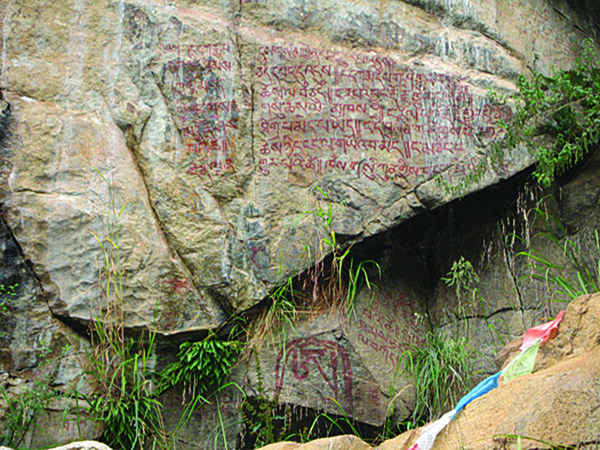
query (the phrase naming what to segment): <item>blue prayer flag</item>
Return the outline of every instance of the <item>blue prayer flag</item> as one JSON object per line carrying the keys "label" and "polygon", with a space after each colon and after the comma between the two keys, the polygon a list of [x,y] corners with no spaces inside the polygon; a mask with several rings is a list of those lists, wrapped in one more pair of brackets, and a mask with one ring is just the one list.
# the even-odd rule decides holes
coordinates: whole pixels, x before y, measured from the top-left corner
{"label": "blue prayer flag", "polygon": [[479,383],[476,387],[463,397],[460,400],[455,408],[457,414],[461,410],[468,404],[475,399],[485,394],[498,386],[498,379],[502,372],[498,372]]}

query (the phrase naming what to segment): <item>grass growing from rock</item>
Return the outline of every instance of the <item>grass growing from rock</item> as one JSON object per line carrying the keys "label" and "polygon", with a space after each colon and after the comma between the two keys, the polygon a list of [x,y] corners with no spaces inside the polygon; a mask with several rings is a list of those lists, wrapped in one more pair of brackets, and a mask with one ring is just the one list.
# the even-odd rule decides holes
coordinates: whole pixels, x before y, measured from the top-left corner
{"label": "grass growing from rock", "polygon": [[474,387],[476,383],[473,367],[474,354],[468,350],[466,338],[460,337],[453,339],[431,331],[427,337],[425,345],[421,347],[414,346],[403,354],[406,364],[405,370],[411,373],[415,382],[416,396],[416,404],[412,416],[412,422],[422,421],[427,422],[435,420],[444,412],[451,409],[457,403],[460,398]]}
{"label": "grass growing from rock", "polygon": [[91,412],[103,421],[105,425],[103,439],[111,448],[135,449],[153,446],[160,448],[167,448],[168,444],[162,420],[161,405],[153,391],[149,364],[153,351],[156,334],[151,332],[136,339],[126,336],[123,317],[123,286],[124,270],[122,264],[118,220],[128,203],[117,209],[112,194],[109,199],[109,210],[104,220],[104,235],[93,233],[102,252],[104,263],[100,273],[98,304],[91,306],[93,317],[90,323],[90,331],[92,347],[87,353],[87,364],[86,371],[92,382],[94,393],[87,397]]}
{"label": "grass growing from rock", "polygon": [[[543,222],[545,231],[537,232],[532,239],[542,240],[548,243],[550,248],[554,250],[564,258],[563,262],[555,261],[532,248],[519,252],[516,256],[525,259],[529,273],[520,278],[520,282],[529,279],[542,283],[551,301],[568,302],[577,298],[582,295],[595,293],[600,291],[600,236],[598,230],[594,230],[591,240],[593,244],[583,252],[582,243],[568,235],[561,222],[540,206],[533,209],[536,219]],[[529,243],[524,239],[517,236],[515,237],[526,245]],[[539,201],[540,205],[548,198],[546,198]],[[592,254],[586,256],[586,252]]]}
{"label": "grass growing from rock", "polygon": [[318,244],[317,255],[312,255],[309,245],[305,247],[304,252],[313,265],[306,271],[288,279],[285,283],[274,290],[267,300],[267,305],[252,321],[248,329],[250,335],[248,351],[258,351],[266,340],[273,346],[285,341],[288,330],[292,329],[298,320],[309,319],[323,313],[343,318],[353,313],[356,297],[362,286],[373,287],[370,274],[375,273],[381,276],[381,269],[375,261],[355,261],[351,253],[351,246],[345,246],[339,241],[333,226],[334,215],[332,203],[325,192],[318,185],[316,189],[317,199],[314,209],[304,212],[302,216],[312,216],[317,219],[317,224],[321,236]]}

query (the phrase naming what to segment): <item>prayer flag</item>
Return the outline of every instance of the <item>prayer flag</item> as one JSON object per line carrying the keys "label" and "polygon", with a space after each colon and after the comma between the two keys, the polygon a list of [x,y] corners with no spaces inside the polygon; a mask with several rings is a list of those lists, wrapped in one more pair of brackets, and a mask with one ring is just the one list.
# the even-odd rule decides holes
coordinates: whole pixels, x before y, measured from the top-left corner
{"label": "prayer flag", "polygon": [[490,376],[481,382],[472,390],[466,395],[462,397],[455,408],[457,414],[461,410],[468,404],[475,399],[485,394],[498,386],[498,379],[502,372],[499,372],[495,374]]}
{"label": "prayer flag", "polygon": [[541,342],[541,340],[537,339],[534,344],[524,350],[503,370],[502,375],[505,382],[509,382],[514,379],[520,376],[532,373]]}
{"label": "prayer flag", "polygon": [[558,313],[558,314],[554,320],[535,327],[529,328],[526,332],[523,342],[519,349],[524,350],[534,344],[537,339],[541,339],[541,343],[543,343],[550,339],[554,330],[556,330],[562,320],[565,313],[565,309]]}
{"label": "prayer flag", "polygon": [[436,438],[440,431],[447,426],[456,412],[455,410],[451,410],[442,416],[441,418],[429,425],[424,428],[423,429],[420,436],[417,440],[414,447],[420,450],[429,450],[431,449]]}

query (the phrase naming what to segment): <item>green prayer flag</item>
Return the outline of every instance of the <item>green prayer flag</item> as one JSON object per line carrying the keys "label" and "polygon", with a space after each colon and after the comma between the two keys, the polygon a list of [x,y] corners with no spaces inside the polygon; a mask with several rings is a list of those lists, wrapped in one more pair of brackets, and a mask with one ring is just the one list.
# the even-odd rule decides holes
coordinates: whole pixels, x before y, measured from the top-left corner
{"label": "green prayer flag", "polygon": [[506,367],[502,373],[505,383],[510,381],[520,376],[532,373],[541,341],[538,339],[535,343],[523,351]]}

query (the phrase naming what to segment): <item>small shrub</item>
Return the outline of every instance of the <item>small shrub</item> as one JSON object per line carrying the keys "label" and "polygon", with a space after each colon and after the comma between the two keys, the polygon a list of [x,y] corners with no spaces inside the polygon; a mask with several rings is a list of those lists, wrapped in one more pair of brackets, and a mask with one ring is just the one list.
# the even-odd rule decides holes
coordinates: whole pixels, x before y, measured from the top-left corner
{"label": "small shrub", "polygon": [[479,283],[479,277],[475,271],[471,263],[462,256],[461,255],[459,260],[453,262],[452,268],[451,268],[446,277],[442,277],[442,281],[446,282],[447,286],[454,287],[458,303],[458,308],[457,312],[464,318],[466,315],[466,308],[462,301],[462,296],[464,292],[471,296],[475,284]]}
{"label": "small shrub", "polygon": [[556,71],[552,76],[546,76],[534,71],[530,77],[521,76],[516,84],[517,93],[510,98],[491,91],[490,98],[493,102],[505,104],[509,101],[516,105],[515,112],[510,122],[499,120],[503,130],[504,139],[492,142],[488,147],[486,153],[460,182],[452,184],[443,181],[443,177],[438,175],[437,180],[450,195],[462,196],[473,186],[480,182],[489,171],[501,167],[514,149],[522,145],[526,147],[535,160],[535,169],[532,175],[535,181],[542,187],[548,187],[556,178],[577,165],[586,155],[599,150],[600,128],[600,57],[592,39],[586,39],[576,65],[573,69]]}
{"label": "small shrub", "polygon": [[[552,76],[548,77],[534,71],[532,78],[521,77],[517,83],[518,93],[515,98],[518,102],[517,110],[510,127],[506,127],[507,134],[506,144],[511,148],[523,142],[538,161],[532,177],[543,187],[549,186],[555,178],[574,166],[589,152],[598,150],[598,140],[600,136],[600,69],[597,64],[600,58],[591,39],[588,39],[574,69],[567,71],[558,71]],[[552,137],[552,144],[541,144],[535,138],[542,134]]]}

